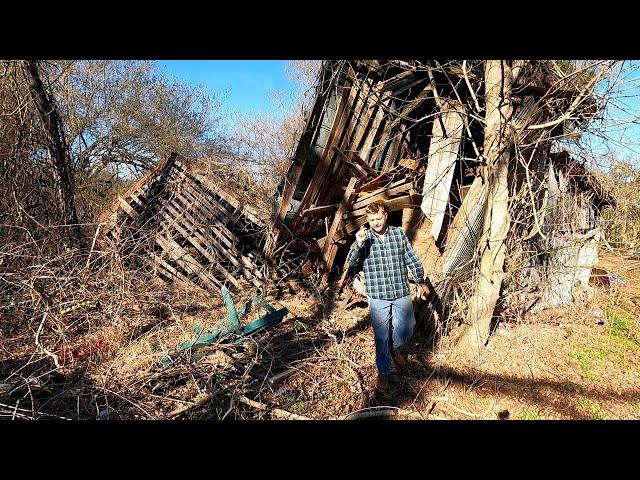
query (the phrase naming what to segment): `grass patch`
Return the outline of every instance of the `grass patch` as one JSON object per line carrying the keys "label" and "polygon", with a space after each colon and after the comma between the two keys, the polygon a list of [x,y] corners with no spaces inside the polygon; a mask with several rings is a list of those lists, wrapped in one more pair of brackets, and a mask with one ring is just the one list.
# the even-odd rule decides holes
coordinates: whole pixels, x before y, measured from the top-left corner
{"label": "grass patch", "polygon": [[302,400],[297,400],[299,401],[295,401],[290,407],[290,410],[294,413],[301,413],[306,411],[307,410],[307,406],[306,402]]}
{"label": "grass patch", "polygon": [[613,351],[606,349],[587,347],[583,347],[569,353],[569,357],[578,362],[580,368],[586,375],[589,380],[594,381],[598,378],[594,370],[595,366],[617,353]]}
{"label": "grass patch", "polygon": [[534,411],[528,410],[522,410],[518,416],[519,419],[524,420],[539,420],[540,418],[539,413]]}
{"label": "grass patch", "polygon": [[580,398],[577,402],[579,406],[588,411],[591,420],[602,420],[606,419],[604,413],[600,404],[584,398]]}
{"label": "grass patch", "polygon": [[630,404],[632,406],[639,411],[640,411],[640,402],[636,401],[631,401]]}
{"label": "grass patch", "polygon": [[617,344],[628,349],[635,350],[640,347],[640,343],[634,334],[638,322],[636,318],[629,312],[619,307],[614,307],[605,312],[609,324],[608,333],[611,339]]}

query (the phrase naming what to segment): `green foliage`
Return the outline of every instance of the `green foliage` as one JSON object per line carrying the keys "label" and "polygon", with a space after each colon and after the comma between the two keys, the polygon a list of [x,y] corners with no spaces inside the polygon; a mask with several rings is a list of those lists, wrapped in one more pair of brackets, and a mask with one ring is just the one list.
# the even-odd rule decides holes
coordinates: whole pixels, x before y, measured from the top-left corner
{"label": "green foliage", "polygon": [[586,374],[588,379],[592,381],[596,381],[597,376],[594,370],[595,365],[596,365],[609,357],[613,353],[610,350],[586,347],[587,348],[580,348],[570,353],[569,357],[577,361],[578,361],[580,369]]}
{"label": "green foliage", "polygon": [[638,328],[638,321],[631,311],[635,310],[635,305],[627,299],[615,294],[610,300],[610,304],[605,307],[605,315],[608,321],[608,327],[607,332],[612,341],[619,347],[631,350],[637,350],[640,346],[640,342],[636,336]]}
{"label": "green foliage", "polygon": [[518,417],[519,419],[524,420],[539,420],[540,418],[539,413],[531,410],[524,410],[522,411],[521,411]]}
{"label": "green foliage", "polygon": [[605,420],[606,418],[603,411],[602,406],[598,403],[585,398],[581,398],[576,402],[579,406],[587,410],[590,415],[590,420]]}

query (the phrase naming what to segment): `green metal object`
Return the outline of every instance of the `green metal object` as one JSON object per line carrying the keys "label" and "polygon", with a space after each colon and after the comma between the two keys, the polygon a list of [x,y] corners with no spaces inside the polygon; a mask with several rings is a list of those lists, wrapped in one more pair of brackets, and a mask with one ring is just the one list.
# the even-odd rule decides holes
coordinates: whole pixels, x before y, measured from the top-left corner
{"label": "green metal object", "polygon": [[235,331],[239,330],[239,319],[232,299],[229,290],[224,285],[221,289],[221,293],[223,297],[227,311],[228,312],[227,317],[230,323],[231,323],[230,328],[231,331]]}
{"label": "green metal object", "polygon": [[[289,312],[287,308],[277,310],[259,295],[256,294],[239,309],[236,309],[228,289],[223,285],[221,292],[227,311],[227,317],[218,322],[212,331],[205,333],[201,325],[193,325],[192,330],[198,335],[195,340],[182,342],[177,348],[177,353],[188,349],[192,349],[192,358],[196,361],[209,354],[205,349],[233,332],[242,336],[233,343],[241,343],[245,337],[281,321]],[[262,305],[268,313],[263,316],[241,328],[239,324],[239,318],[251,312],[256,305]],[[169,356],[165,356],[161,361],[164,367],[174,362]]]}

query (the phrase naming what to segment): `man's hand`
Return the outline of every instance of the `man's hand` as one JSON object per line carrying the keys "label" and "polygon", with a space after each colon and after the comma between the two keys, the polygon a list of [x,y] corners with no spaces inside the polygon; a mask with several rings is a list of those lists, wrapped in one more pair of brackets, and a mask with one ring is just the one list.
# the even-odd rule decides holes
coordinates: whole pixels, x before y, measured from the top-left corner
{"label": "man's hand", "polygon": [[365,225],[362,225],[360,229],[356,234],[356,241],[359,248],[361,248],[364,244],[366,237],[367,233],[367,229]]}
{"label": "man's hand", "polygon": [[427,297],[430,293],[430,291],[426,283],[423,283],[419,285],[420,291],[420,299],[422,300],[427,298]]}

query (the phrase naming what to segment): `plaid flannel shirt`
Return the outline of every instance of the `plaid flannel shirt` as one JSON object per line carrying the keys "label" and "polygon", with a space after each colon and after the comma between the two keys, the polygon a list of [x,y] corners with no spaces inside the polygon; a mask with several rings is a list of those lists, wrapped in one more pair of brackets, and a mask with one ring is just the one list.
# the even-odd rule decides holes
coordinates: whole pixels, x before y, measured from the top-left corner
{"label": "plaid flannel shirt", "polygon": [[388,225],[387,230],[383,236],[379,236],[369,229],[362,247],[358,247],[357,241],[352,244],[347,257],[349,264],[354,267],[358,266],[362,261],[365,278],[365,284],[367,296],[376,299],[392,300],[409,295],[409,283],[407,273],[407,267],[417,283],[424,283],[424,268],[410,244],[407,237],[401,228]]}

